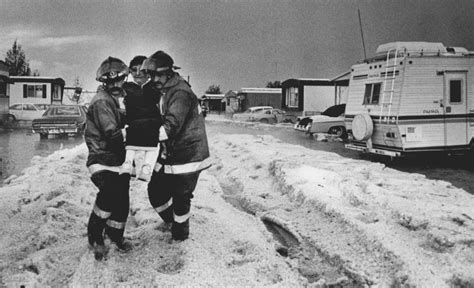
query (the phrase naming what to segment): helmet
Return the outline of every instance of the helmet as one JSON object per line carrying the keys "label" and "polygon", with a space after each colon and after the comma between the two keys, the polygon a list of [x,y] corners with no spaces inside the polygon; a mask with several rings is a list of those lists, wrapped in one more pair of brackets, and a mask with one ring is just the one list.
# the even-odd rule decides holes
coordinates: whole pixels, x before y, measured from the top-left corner
{"label": "helmet", "polygon": [[124,78],[128,73],[128,68],[126,64],[121,60],[117,58],[111,57],[110,56],[102,62],[96,73],[96,80],[102,82],[107,82],[114,81],[120,78]]}
{"label": "helmet", "polygon": [[174,62],[172,58],[166,53],[160,50],[156,52],[145,60],[142,65],[141,70],[144,70],[150,72],[161,72],[173,69],[180,69],[180,67],[174,66]]}
{"label": "helmet", "polygon": [[153,72],[157,70],[156,60],[150,57],[146,59],[145,59],[142,64],[140,70],[150,73],[151,72]]}

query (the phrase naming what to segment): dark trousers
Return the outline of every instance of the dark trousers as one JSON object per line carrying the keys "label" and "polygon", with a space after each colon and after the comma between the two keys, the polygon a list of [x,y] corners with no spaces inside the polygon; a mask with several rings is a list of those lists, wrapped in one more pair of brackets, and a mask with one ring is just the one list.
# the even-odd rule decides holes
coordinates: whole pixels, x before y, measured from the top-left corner
{"label": "dark trousers", "polygon": [[164,168],[162,167],[159,172],[154,171],[148,186],[148,192],[149,200],[152,206],[158,213],[165,222],[170,223],[174,221],[182,223],[188,219],[194,191],[196,187],[200,172],[197,172],[185,174],[164,174]]}
{"label": "dark trousers", "polygon": [[[105,170],[94,173],[91,178],[92,182],[96,185],[99,190],[97,195],[95,204],[103,214],[111,214],[107,219],[117,223],[123,223],[124,226],[128,216],[129,210],[129,194],[130,174],[119,174],[115,172]],[[104,218],[99,215],[97,216]]]}

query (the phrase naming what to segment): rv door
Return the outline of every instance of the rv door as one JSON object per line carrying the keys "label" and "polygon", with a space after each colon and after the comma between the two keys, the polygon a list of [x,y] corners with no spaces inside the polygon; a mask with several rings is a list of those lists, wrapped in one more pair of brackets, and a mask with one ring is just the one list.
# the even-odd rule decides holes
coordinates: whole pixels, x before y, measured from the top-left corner
{"label": "rv door", "polygon": [[466,89],[467,85],[466,80],[467,71],[445,71],[444,76],[444,98],[442,102],[443,110],[445,144],[446,146],[463,145],[468,144],[467,139],[468,125],[467,110]]}

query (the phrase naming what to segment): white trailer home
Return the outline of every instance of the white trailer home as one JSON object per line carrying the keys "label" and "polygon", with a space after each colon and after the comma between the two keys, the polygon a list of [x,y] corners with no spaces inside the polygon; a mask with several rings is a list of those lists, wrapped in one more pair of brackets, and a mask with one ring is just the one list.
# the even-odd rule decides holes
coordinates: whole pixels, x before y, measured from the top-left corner
{"label": "white trailer home", "polygon": [[14,82],[10,86],[10,105],[21,103],[44,104],[62,104],[65,81],[61,78],[29,76],[10,76],[11,81]]}
{"label": "white trailer home", "polygon": [[352,66],[348,97],[345,114],[345,125],[347,130],[352,131],[353,139],[345,148],[396,157],[409,153],[431,151],[464,152],[474,148],[474,53],[459,47],[446,47],[441,43],[419,42],[394,42],[378,46],[375,57],[363,61]]}

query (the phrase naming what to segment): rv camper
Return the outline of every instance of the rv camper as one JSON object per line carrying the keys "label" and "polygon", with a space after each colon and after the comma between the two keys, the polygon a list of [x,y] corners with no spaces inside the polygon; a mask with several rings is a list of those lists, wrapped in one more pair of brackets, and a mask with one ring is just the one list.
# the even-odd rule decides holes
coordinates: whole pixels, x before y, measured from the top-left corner
{"label": "rv camper", "polygon": [[432,151],[463,152],[474,149],[474,53],[460,47],[446,47],[441,43],[419,42],[394,42],[378,46],[375,57],[363,61],[352,66],[348,97],[345,113],[345,125],[347,130],[352,131],[353,139],[345,148],[395,157],[410,153]]}

